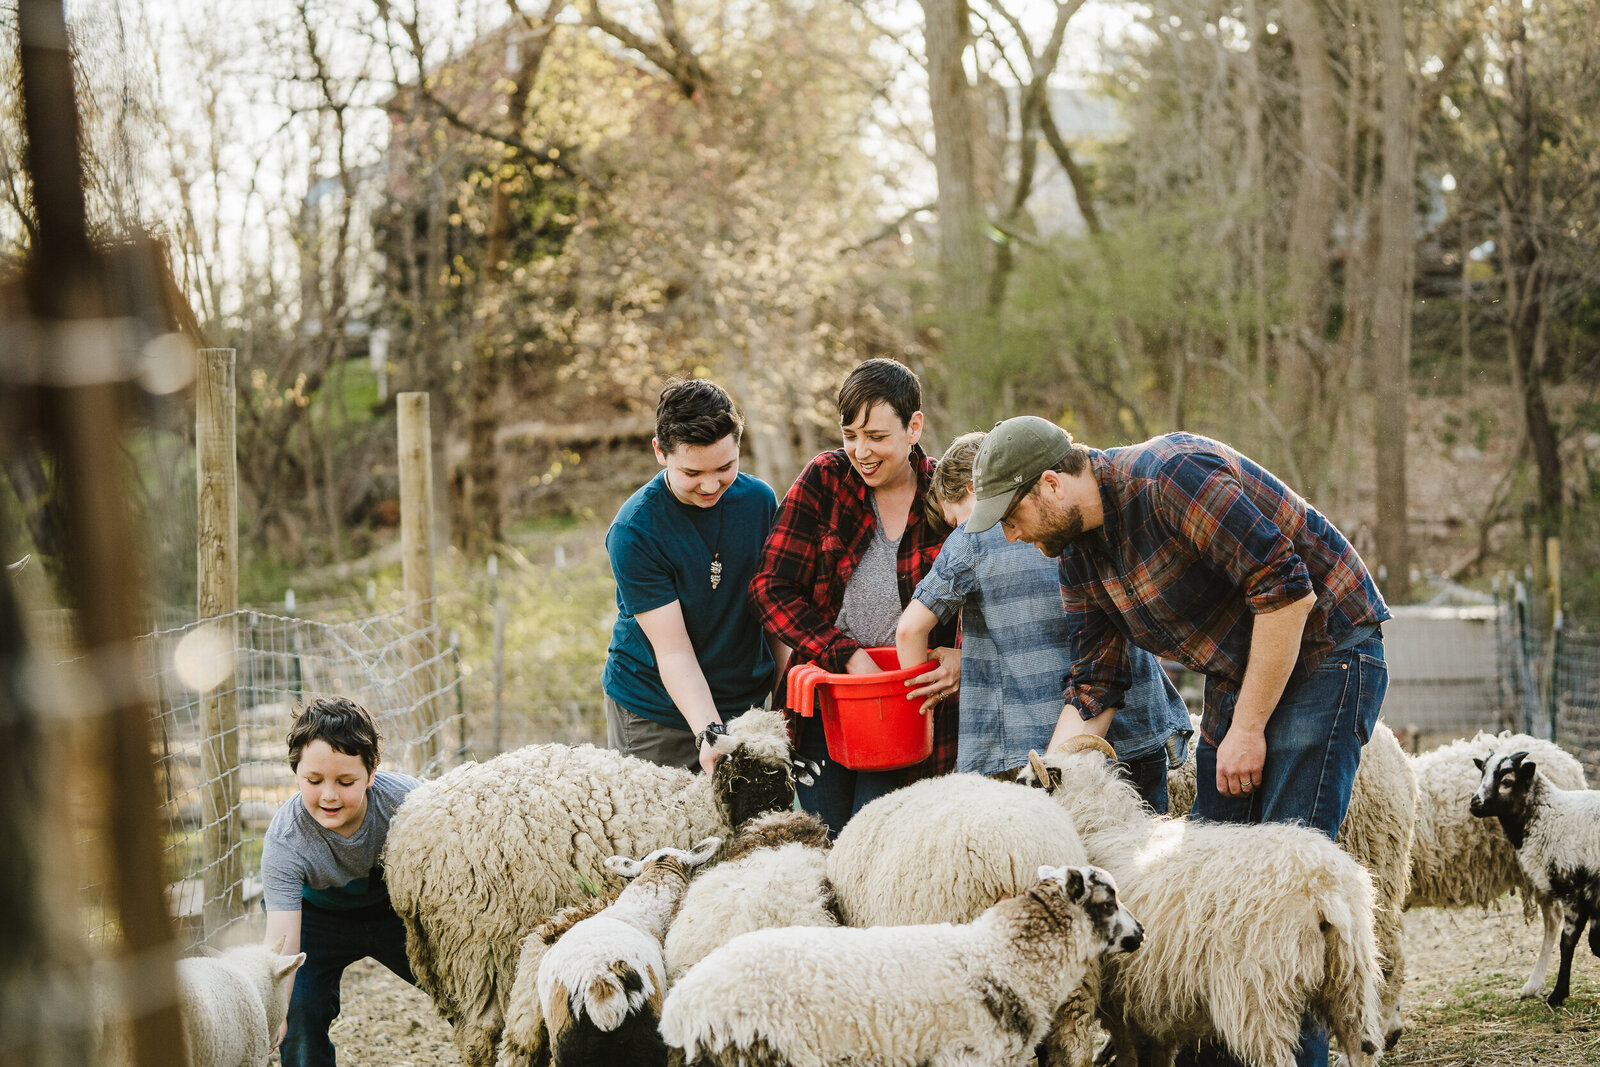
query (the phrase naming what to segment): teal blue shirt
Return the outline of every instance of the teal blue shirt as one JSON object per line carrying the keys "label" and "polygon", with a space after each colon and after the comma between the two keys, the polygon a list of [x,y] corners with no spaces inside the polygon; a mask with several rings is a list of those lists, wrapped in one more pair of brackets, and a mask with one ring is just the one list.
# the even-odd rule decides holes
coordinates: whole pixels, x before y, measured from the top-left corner
{"label": "teal blue shirt", "polygon": [[[631,496],[620,509],[607,533],[606,544],[616,587],[617,616],[603,674],[603,689],[619,706],[646,719],[687,730],[688,726],[662,683],[654,651],[636,616],[679,601],[688,636],[719,713],[725,718],[763,704],[774,683],[775,664],[747,592],[777,506],[774,491],[761,480],[741,473],[712,509],[683,504],[672,494],[663,471]],[[709,581],[714,553],[723,566],[715,589]]]}

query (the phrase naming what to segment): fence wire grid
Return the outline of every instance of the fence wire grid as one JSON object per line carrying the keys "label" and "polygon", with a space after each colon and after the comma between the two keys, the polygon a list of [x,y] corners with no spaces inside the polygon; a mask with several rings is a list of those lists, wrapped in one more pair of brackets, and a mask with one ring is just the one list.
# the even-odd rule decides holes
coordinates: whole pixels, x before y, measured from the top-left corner
{"label": "fence wire grid", "polygon": [[[274,813],[297,791],[287,761],[286,736],[295,711],[320,696],[345,696],[367,708],[380,728],[382,766],[420,777],[435,777],[459,760],[464,737],[457,652],[432,627],[417,628],[403,609],[335,623],[246,610],[204,620],[171,621],[140,640],[137,653],[152,699],[152,756],[163,821],[169,905],[184,943],[212,942],[259,911],[261,841]],[[90,940],[104,942],[120,936],[109,908],[105,871],[97,869],[96,827],[78,822],[88,880],[82,890]],[[59,617],[44,624],[41,643],[63,650],[71,620]],[[232,705],[231,726],[217,731],[218,709]]]}

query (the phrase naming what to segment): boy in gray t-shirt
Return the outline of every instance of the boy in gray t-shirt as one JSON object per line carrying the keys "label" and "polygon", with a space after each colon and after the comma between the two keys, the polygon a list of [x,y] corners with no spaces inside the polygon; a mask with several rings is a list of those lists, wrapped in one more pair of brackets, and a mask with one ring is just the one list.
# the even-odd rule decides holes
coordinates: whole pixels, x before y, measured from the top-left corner
{"label": "boy in gray t-shirt", "polygon": [[285,953],[306,952],[306,961],[296,974],[286,1023],[280,1035],[283,1067],[334,1067],[336,1054],[327,1032],[339,1011],[339,982],[346,966],[371,956],[408,982],[416,984],[407,960],[403,925],[391,906],[380,861],[392,817],[407,794],[421,782],[406,775],[377,770],[380,734],[366,709],[345,698],[325,698],[310,703],[297,716],[286,739],[299,793],[277,810],[265,837],[261,870],[267,922],[265,942]]}

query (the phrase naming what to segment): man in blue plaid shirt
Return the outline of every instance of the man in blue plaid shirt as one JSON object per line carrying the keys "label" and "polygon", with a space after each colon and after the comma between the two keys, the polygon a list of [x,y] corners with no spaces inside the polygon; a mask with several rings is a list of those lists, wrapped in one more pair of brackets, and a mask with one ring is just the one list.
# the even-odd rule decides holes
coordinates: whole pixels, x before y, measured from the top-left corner
{"label": "man in blue plaid shirt", "polygon": [[[1274,475],[1226,444],[1192,434],[1167,434],[1137,445],[1103,451],[1086,448],[1048,420],[1027,416],[1002,421],[986,438],[973,471],[977,504],[966,530],[975,534],[1001,522],[1009,539],[1032,542],[1048,557],[1057,558],[1074,664],[1052,747],[1083,731],[1103,736],[1130,683],[1129,645],[1175,659],[1206,677],[1194,817],[1233,822],[1301,822],[1336,838],[1348,804],[1361,749],[1377,718],[1387,683],[1380,624],[1391,616],[1359,555],[1335,526]],[[1327,1034],[1307,1021],[1297,1064],[1327,1064]]]}

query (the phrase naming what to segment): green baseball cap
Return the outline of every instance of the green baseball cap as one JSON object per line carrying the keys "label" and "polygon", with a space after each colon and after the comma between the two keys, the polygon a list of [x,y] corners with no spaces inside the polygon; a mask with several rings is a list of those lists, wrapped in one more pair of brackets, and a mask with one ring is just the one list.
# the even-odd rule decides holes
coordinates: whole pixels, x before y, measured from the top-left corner
{"label": "green baseball cap", "polygon": [[976,503],[965,527],[968,533],[979,533],[995,525],[1012,507],[1017,493],[1045,471],[1051,469],[1068,454],[1073,443],[1070,433],[1048,420],[1034,416],[1020,416],[1000,421],[987,435],[974,461],[973,480]]}

